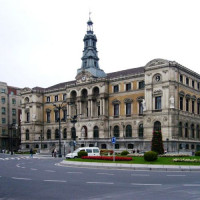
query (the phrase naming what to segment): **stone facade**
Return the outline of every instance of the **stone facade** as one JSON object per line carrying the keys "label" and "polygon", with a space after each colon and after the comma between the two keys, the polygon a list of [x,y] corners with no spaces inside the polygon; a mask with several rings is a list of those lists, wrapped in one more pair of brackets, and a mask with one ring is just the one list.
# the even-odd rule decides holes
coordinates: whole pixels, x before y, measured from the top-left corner
{"label": "stone facade", "polygon": [[[68,152],[73,141],[76,140],[76,147],[85,146],[97,146],[102,149],[112,149],[111,138],[114,136],[118,139],[114,148],[120,151],[126,149],[130,151],[150,151],[152,135],[154,130],[161,130],[164,144],[165,151],[193,151],[200,148],[199,117],[200,119],[200,95],[199,91],[200,75],[182,66],[176,62],[160,59],[152,60],[143,67],[125,70],[106,74],[99,66],[99,60],[96,47],[97,39],[93,32],[93,23],[89,19],[87,33],[84,38],[84,48],[81,68],[78,69],[76,79],[73,81],[62,83],[46,88],[41,88],[37,87],[32,89],[26,88],[22,91],[22,135],[21,139],[23,151],[32,148],[50,152],[53,148],[58,147],[59,137],[61,138],[62,152],[64,149]],[[61,132],[59,135],[59,119],[61,127]]]}
{"label": "stone facade", "polygon": [[[20,88],[13,87],[9,86],[4,82],[0,82],[0,110],[1,108],[0,115],[0,151],[5,150],[11,150],[11,143],[13,144],[12,147],[13,150],[17,150],[19,149],[20,141],[20,121],[21,107],[21,103]],[[14,125],[18,124],[17,125],[17,126]]]}

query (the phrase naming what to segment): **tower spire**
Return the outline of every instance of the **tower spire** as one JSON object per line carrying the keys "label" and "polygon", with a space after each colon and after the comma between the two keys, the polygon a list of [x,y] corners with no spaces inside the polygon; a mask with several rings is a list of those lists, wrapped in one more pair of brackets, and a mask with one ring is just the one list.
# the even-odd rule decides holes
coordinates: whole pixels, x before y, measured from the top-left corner
{"label": "tower spire", "polygon": [[98,54],[96,46],[97,40],[96,36],[93,31],[93,23],[91,19],[91,12],[89,12],[89,19],[87,23],[87,31],[85,36],[83,40],[84,42],[84,47],[82,59],[82,64],[81,68],[77,70],[77,75],[83,71],[87,71],[94,77],[105,77],[106,75],[104,71],[99,68],[99,61]]}

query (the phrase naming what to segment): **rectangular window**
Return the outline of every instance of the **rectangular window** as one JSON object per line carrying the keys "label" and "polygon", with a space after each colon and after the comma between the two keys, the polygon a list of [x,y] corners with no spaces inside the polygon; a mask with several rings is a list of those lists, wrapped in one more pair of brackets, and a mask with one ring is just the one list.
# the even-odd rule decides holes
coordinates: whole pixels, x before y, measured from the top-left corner
{"label": "rectangular window", "polygon": [[66,121],[67,117],[67,110],[65,110],[67,109],[63,110],[63,119],[61,120]]}
{"label": "rectangular window", "polygon": [[6,89],[2,88],[1,89],[1,93],[6,93]]}
{"label": "rectangular window", "polygon": [[131,83],[127,83],[126,86],[126,91],[130,91],[131,89]]}
{"label": "rectangular window", "polygon": [[140,81],[139,84],[139,89],[143,89],[145,85],[145,82],[144,81]]}
{"label": "rectangular window", "polygon": [[192,113],[196,112],[195,111],[195,103],[196,102],[192,101]]}
{"label": "rectangular window", "polygon": [[15,124],[16,124],[16,119],[12,119],[12,123]]}
{"label": "rectangular window", "polygon": [[197,105],[197,114],[200,114],[200,102],[198,102]]}
{"label": "rectangular window", "polygon": [[180,75],[180,82],[183,83],[183,77],[184,76]]}
{"label": "rectangular window", "polygon": [[194,88],[195,83],[193,79],[192,82],[192,87]]}
{"label": "rectangular window", "polygon": [[131,103],[126,103],[126,116],[131,116]]}
{"label": "rectangular window", "polygon": [[30,120],[30,113],[28,111],[26,114],[26,122],[29,122]]}
{"label": "rectangular window", "polygon": [[119,91],[119,86],[117,85],[116,84],[113,88],[114,93],[120,92]]}
{"label": "rectangular window", "polygon": [[156,98],[155,96],[155,110],[161,110],[161,96],[157,96]]}
{"label": "rectangular window", "polygon": [[1,100],[2,104],[5,104],[5,100],[6,101],[4,97],[2,97]]}
{"label": "rectangular window", "polygon": [[190,86],[189,85],[189,78],[186,78],[186,85]]}
{"label": "rectangular window", "polygon": [[200,83],[197,83],[197,87],[199,91],[200,88]]}
{"label": "rectangular window", "polygon": [[2,114],[6,114],[6,108],[4,107],[2,107]]}
{"label": "rectangular window", "polygon": [[49,102],[50,102],[50,96],[48,96],[47,98],[46,96],[46,101]]}
{"label": "rectangular window", "polygon": [[65,94],[63,94],[63,100],[66,100],[67,95]]}
{"label": "rectangular window", "polygon": [[58,95],[56,95],[55,98],[55,102],[59,101],[58,100]]}
{"label": "rectangular window", "polygon": [[12,104],[15,105],[16,105],[16,99],[12,99]]}
{"label": "rectangular window", "polygon": [[16,116],[16,109],[12,109],[12,116]]}
{"label": "rectangular window", "polygon": [[48,112],[46,113],[47,119],[47,123],[50,123],[50,112]]}
{"label": "rectangular window", "polygon": [[6,118],[2,118],[2,124],[5,124],[6,122]]}
{"label": "rectangular window", "polygon": [[180,110],[183,110],[183,97],[180,97]]}
{"label": "rectangular window", "polygon": [[55,112],[55,121],[57,122],[59,119],[59,113],[57,109]]}
{"label": "rectangular window", "polygon": [[119,115],[119,104],[114,104],[114,117],[118,117]]}
{"label": "rectangular window", "polygon": [[189,112],[189,99],[186,99],[186,111]]}
{"label": "rectangular window", "polygon": [[2,129],[2,135],[6,135],[6,130],[4,129]]}

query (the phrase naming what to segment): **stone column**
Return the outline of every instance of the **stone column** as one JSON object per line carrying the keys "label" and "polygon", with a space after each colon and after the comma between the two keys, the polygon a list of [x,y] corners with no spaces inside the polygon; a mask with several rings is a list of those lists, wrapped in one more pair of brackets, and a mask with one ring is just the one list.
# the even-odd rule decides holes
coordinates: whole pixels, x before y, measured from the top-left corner
{"label": "stone column", "polygon": [[100,115],[102,115],[102,99],[100,99]]}
{"label": "stone column", "polygon": [[79,114],[82,114],[82,104],[80,100],[79,103]]}
{"label": "stone column", "polygon": [[91,99],[88,99],[88,117],[92,116],[91,115]]}
{"label": "stone column", "polygon": [[105,115],[105,98],[102,99],[103,103],[103,113],[101,114]]}
{"label": "stone column", "polygon": [[93,117],[93,101],[91,99],[91,117]]}

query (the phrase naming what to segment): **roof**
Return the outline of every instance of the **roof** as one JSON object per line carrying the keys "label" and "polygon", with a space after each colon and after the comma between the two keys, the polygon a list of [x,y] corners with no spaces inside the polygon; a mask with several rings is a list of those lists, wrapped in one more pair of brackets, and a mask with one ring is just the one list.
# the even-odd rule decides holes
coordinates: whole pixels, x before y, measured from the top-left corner
{"label": "roof", "polygon": [[[120,71],[109,73],[106,74],[108,79],[110,79],[124,76],[131,75],[139,74],[144,73],[144,67],[139,67],[137,68],[133,68]],[[76,82],[76,80],[72,80],[74,81],[70,81],[61,83],[51,86],[47,88],[35,87],[31,89],[34,90],[38,92],[45,92],[47,91],[60,89],[64,88],[68,85],[75,84]]]}
{"label": "roof", "polygon": [[133,68],[125,70],[115,72],[109,73],[107,74],[107,78],[111,79],[112,78],[116,78],[122,76],[132,75],[137,74],[144,73],[144,67],[139,67],[137,68]]}

